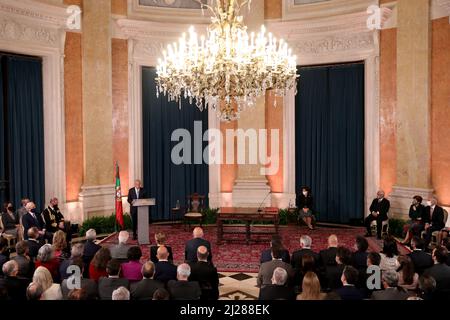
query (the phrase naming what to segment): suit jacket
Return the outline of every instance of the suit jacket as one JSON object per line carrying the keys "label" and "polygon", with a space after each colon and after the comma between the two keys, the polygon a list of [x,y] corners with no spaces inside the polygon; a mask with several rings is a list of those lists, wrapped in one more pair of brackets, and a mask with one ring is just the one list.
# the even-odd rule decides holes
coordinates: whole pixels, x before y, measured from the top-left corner
{"label": "suit jacket", "polygon": [[22,218],[22,224],[24,228],[24,239],[27,240],[28,238],[28,230],[33,227],[37,227],[41,231],[44,227],[44,223],[40,214],[35,213],[36,219],[29,213],[26,213]]}
{"label": "suit jacket", "polygon": [[376,197],[372,202],[369,209],[371,214],[373,212],[380,212],[379,219],[383,220],[387,220],[388,219],[388,215],[387,214],[390,208],[390,201],[385,198],[383,198],[380,202]]}
{"label": "suit jacket", "polygon": [[371,299],[374,300],[407,300],[409,296],[408,292],[405,290],[400,290],[396,288],[388,288],[384,290],[374,291],[372,294]]}
{"label": "suit jacket", "polygon": [[289,284],[291,283],[295,273],[292,267],[288,264],[280,260],[271,260],[273,261],[266,262],[261,265],[259,271],[257,279],[257,283],[258,287],[263,287],[263,286],[272,284],[271,280],[273,275],[274,270],[278,267],[280,267],[286,270],[288,275],[288,279],[287,283]]}
{"label": "suit jacket", "polygon": [[[67,268],[73,263],[73,259],[69,258],[62,261],[61,262],[59,268],[59,273],[61,281],[65,280],[66,279],[72,274],[68,273],[70,274],[67,273]],[[64,296],[64,291],[63,294]]]}
{"label": "suit jacket", "polygon": [[[139,191],[139,195],[138,196],[134,187],[130,189],[129,188],[128,196],[127,200],[130,205],[132,204],[133,200],[139,199],[143,199],[147,198],[147,193],[145,189],[141,188]],[[138,212],[137,211],[137,207],[131,206],[131,211],[134,213]]]}
{"label": "suit jacket", "polygon": [[439,230],[444,228],[445,227],[444,220],[444,213],[443,208],[437,205],[436,205],[433,212],[433,216],[431,217],[430,218],[430,213],[431,207],[429,206],[426,207],[424,213],[423,219],[424,223],[428,223],[432,224],[434,230]]}
{"label": "suit jacket", "polygon": [[416,273],[417,272],[420,276],[427,269],[433,266],[434,263],[431,255],[422,250],[415,250],[408,254],[408,255],[411,259],[414,265]]}
{"label": "suit jacket", "polygon": [[329,266],[335,266],[337,265],[336,261],[337,247],[330,247],[328,248],[320,251],[319,254],[319,263],[322,268],[325,268]]}
{"label": "suit jacket", "polygon": [[[98,299],[99,296],[98,291],[98,287],[95,281],[94,281],[90,279],[86,279],[82,278],[81,281],[81,288],[85,290],[87,295],[87,299],[90,300],[94,300]],[[64,279],[62,282],[61,287],[62,294],[64,299],[67,300],[70,289],[68,289],[67,282],[68,284],[68,279]]]}
{"label": "suit jacket", "polygon": [[312,249],[301,249],[296,251],[292,253],[291,263],[292,267],[298,270],[302,269],[302,259],[304,255],[308,254],[312,256],[314,258],[316,266],[318,265],[319,257],[319,255],[311,250]]}
{"label": "suit jacket", "polygon": [[129,289],[129,282],[127,279],[119,278],[102,277],[101,279],[100,277],[98,284],[98,288],[99,296],[101,300],[112,300],[112,292],[122,286],[128,289]]}
{"label": "suit jacket", "polygon": [[120,243],[116,245],[115,245],[110,248],[111,256],[114,259],[124,260],[128,259],[127,255],[128,251],[131,246],[124,244]]}
{"label": "suit jacket", "polygon": [[155,264],[155,272],[154,279],[162,282],[166,284],[168,281],[177,279],[177,267],[171,263],[167,261],[161,261]]}
{"label": "suit jacket", "polygon": [[172,300],[199,300],[201,296],[201,290],[200,286],[198,282],[190,281],[178,281],[172,280],[168,282],[167,286]]}
{"label": "suit jacket", "polygon": [[340,265],[332,266],[328,266],[325,271],[325,275],[327,288],[328,289],[334,290],[342,287],[342,284],[341,279],[342,273],[345,267],[345,265],[341,264]]}
{"label": "suit jacket", "polygon": [[59,222],[64,221],[64,217],[58,208],[57,210],[54,209],[49,206],[42,212],[42,216],[45,224],[46,230],[50,231],[51,232],[55,232],[59,230],[58,226]]}
{"label": "suit jacket", "polygon": [[439,264],[434,264],[431,268],[427,269],[424,273],[426,275],[432,276],[436,281],[436,291],[442,291],[446,290],[446,291],[450,289],[450,266],[449,266],[445,263],[437,263]]}
{"label": "suit jacket", "polygon": [[352,254],[352,266],[356,268],[358,271],[367,269],[367,261],[368,253],[366,252],[357,251]]}
{"label": "suit jacket", "polygon": [[[272,260],[271,250],[270,248],[262,251],[260,261],[261,264]],[[288,250],[287,249],[283,249],[282,254],[282,261],[287,262],[285,263],[290,263],[290,255]]]}
{"label": "suit jacket", "polygon": [[259,298],[257,299],[262,300],[295,300],[296,296],[294,291],[292,287],[282,286],[270,284],[271,285],[267,285],[260,289]]}
{"label": "suit jacket", "polygon": [[14,213],[12,218],[9,213],[5,212],[4,211],[1,215],[2,223],[3,223],[4,231],[14,229],[16,229],[16,225],[19,224],[19,217],[18,213]]}
{"label": "suit jacket", "polygon": [[219,296],[219,278],[217,270],[212,264],[207,262],[199,261],[191,265],[191,274],[188,281],[194,281],[198,282],[202,291],[201,300],[218,300]]}
{"label": "suit jacket", "polygon": [[87,278],[89,278],[89,271],[90,263],[96,253],[101,247],[101,246],[97,244],[90,240],[89,240],[85,242],[83,254],[84,271],[83,276]]}
{"label": "suit jacket", "polygon": [[187,242],[185,248],[185,260],[189,263],[193,263],[197,262],[197,251],[198,247],[203,246],[205,246],[208,250],[209,254],[208,259],[208,261],[212,261],[212,255],[210,242],[202,238],[195,238],[188,241]]}
{"label": "suit jacket", "polygon": [[29,254],[28,252],[29,257],[33,259],[33,261],[35,260],[38,254],[38,252],[40,248],[43,244],[38,240],[30,239],[28,239],[27,242],[29,250]]}
{"label": "suit jacket", "polygon": [[19,271],[18,276],[20,277],[31,278],[33,274],[34,270],[34,264],[31,258],[29,259],[26,257],[22,255],[18,255],[10,259],[17,262],[19,267]]}
{"label": "suit jacket", "polygon": [[[159,260],[157,258],[157,251],[159,247],[160,246],[155,245],[150,247],[150,259],[152,262],[156,264]],[[172,248],[169,246],[164,246],[167,248],[169,255],[168,260],[171,262],[173,262],[173,255]]]}
{"label": "suit jacket", "polygon": [[9,252],[7,255],[3,254],[0,253],[0,275],[3,275],[2,268],[3,264],[7,262],[8,260],[9,262]]}
{"label": "suit jacket", "polygon": [[10,277],[6,276],[8,277],[0,278],[0,288],[4,288],[7,290],[8,294],[8,299],[14,301],[25,301],[27,300],[26,295],[26,290],[30,280],[17,277]]}
{"label": "suit jacket", "polygon": [[152,300],[154,293],[157,289],[162,289],[165,287],[163,282],[157,281],[159,280],[149,279],[145,279],[145,278],[141,280],[141,281],[133,283],[130,285],[131,289],[131,296],[132,300]]}
{"label": "suit jacket", "polygon": [[346,285],[348,286],[343,286],[335,291],[340,296],[341,300],[363,300],[364,296],[361,290],[352,285]]}

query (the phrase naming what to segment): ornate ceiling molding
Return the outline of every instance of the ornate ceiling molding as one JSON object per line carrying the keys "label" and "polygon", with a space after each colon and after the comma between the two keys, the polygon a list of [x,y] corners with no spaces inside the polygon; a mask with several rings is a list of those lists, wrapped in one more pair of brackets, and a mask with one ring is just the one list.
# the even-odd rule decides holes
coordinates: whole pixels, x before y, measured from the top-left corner
{"label": "ornate ceiling molding", "polygon": [[24,19],[50,27],[65,27],[69,15],[66,11],[66,7],[51,5],[36,1],[28,0],[0,0],[0,13],[9,15],[10,16],[14,16],[19,19]]}

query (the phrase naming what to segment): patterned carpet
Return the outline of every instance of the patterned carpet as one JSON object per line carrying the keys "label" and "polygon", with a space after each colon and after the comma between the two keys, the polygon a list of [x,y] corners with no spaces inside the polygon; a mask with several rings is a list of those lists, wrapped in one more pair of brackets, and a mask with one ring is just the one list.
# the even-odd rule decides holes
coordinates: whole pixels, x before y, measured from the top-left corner
{"label": "patterned carpet", "polygon": [[[259,266],[259,260],[261,251],[269,246],[270,236],[263,242],[246,245],[244,241],[239,241],[225,242],[218,246],[216,243],[216,227],[204,227],[205,238],[211,242],[212,246],[213,261],[220,272],[234,272],[253,273],[258,272]],[[358,227],[338,228],[320,227],[313,231],[309,230],[305,227],[295,226],[281,226],[280,233],[284,245],[291,253],[299,248],[299,240],[301,235],[306,234],[312,238],[313,242],[312,249],[317,252],[327,247],[327,239],[330,234],[336,234],[339,240],[339,244],[353,249],[355,236],[364,234],[364,228]],[[155,232],[162,232],[166,234],[168,245],[172,246],[174,254],[174,261],[176,265],[184,261],[184,243],[192,237],[191,231],[189,231],[180,225],[150,225],[150,238],[153,244]],[[380,251],[381,242],[374,238],[369,238],[370,251]],[[117,243],[117,234],[114,234],[102,241],[102,245],[109,246]],[[149,256],[149,246],[141,246],[143,253],[142,260],[147,260]],[[137,244],[137,242],[130,239],[129,245]],[[235,240],[244,235],[232,235]]]}

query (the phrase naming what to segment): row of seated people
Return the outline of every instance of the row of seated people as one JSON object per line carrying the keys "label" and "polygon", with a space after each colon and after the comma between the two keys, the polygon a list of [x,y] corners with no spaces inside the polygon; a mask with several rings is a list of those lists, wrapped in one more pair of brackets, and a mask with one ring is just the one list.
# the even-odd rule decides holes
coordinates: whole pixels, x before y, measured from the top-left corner
{"label": "row of seated people", "polygon": [[[170,259],[169,249],[161,244],[150,250],[156,252],[155,263],[148,261],[141,263],[142,254],[140,246],[124,246],[130,236],[125,230],[119,234],[119,244],[109,248],[100,246],[94,242],[96,235],[95,230],[91,229],[86,233],[86,244],[78,243],[72,246],[70,255],[65,254],[65,232],[54,233],[53,244],[43,244],[34,240],[33,229],[29,232],[29,240],[17,242],[16,255],[10,258],[4,239],[0,240],[1,248],[0,262],[3,276],[0,280],[0,298],[15,300],[35,299],[50,300],[73,299],[93,299],[112,300],[114,291],[120,289],[117,294],[121,297],[126,297],[126,291],[133,300],[151,300],[155,294],[158,299],[169,298],[179,300],[217,300],[219,295],[219,277],[216,268],[209,262],[211,258],[209,241],[203,239],[203,231],[198,227],[194,231],[194,238],[187,242],[185,251],[186,263],[175,266]],[[81,277],[79,288],[72,289],[71,284],[77,276]],[[162,234],[157,234],[161,242],[166,237]],[[72,274],[75,266],[80,274]],[[36,254],[34,243],[38,243]],[[126,248],[126,257],[122,255]]]}
{"label": "row of seated people", "polygon": [[[297,294],[299,299],[309,299],[311,290],[321,295],[313,295],[315,299],[321,298],[338,299],[376,299],[403,300],[409,298],[441,299],[450,297],[450,259],[447,248],[443,246],[436,247],[432,254],[424,252],[424,240],[416,236],[411,240],[413,251],[407,255],[399,255],[396,240],[390,237],[385,237],[382,253],[368,252],[368,241],[363,237],[357,235],[353,251],[343,246],[338,246],[338,240],[335,235],[331,235],[328,240],[328,248],[317,253],[311,249],[312,241],[309,236],[302,236],[300,240],[300,249],[290,255],[288,250],[284,249],[278,236],[272,239],[271,248],[263,251],[257,281],[262,299],[276,299],[280,295],[293,297]],[[367,286],[371,280],[373,266],[377,266],[380,271],[378,282],[384,284],[378,288]],[[280,267],[284,272],[276,271]],[[396,288],[392,290],[386,288]]]}

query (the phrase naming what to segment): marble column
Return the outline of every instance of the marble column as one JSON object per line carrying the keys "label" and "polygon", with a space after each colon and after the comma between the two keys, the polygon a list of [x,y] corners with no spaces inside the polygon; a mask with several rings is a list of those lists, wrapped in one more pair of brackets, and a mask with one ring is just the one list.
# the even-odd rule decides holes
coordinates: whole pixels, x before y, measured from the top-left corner
{"label": "marble column", "polygon": [[[249,139],[246,139],[245,152],[246,164],[238,164],[237,177],[233,191],[232,197],[234,206],[259,207],[261,204],[265,206],[270,206],[271,198],[269,195],[270,189],[265,175],[261,175],[261,170],[262,166],[259,162],[259,156],[256,164],[250,164],[249,147]],[[241,133],[250,130],[256,130],[256,134],[258,138],[254,143],[258,142],[257,149],[259,153],[259,129],[265,129],[266,125],[265,98],[264,96],[257,99],[255,106],[241,113],[240,119],[238,121],[238,129],[242,129]],[[250,10],[246,7],[243,13],[245,22],[248,28],[249,33],[253,32],[258,33],[261,27],[264,23],[264,1],[253,1]],[[244,150],[238,150],[238,152],[244,152]]]}
{"label": "marble column", "polygon": [[391,195],[391,216],[400,217],[406,217],[414,195],[418,194],[427,199],[433,192],[431,182],[431,150],[430,137],[431,127],[430,118],[431,114],[430,99],[431,73],[431,43],[430,0],[399,0],[397,4],[398,8],[397,49],[397,84],[396,131],[397,157],[396,184]]}
{"label": "marble column", "polygon": [[85,218],[95,214],[111,214],[114,207],[114,174],[113,151],[112,102],[112,65],[111,42],[112,33],[111,22],[111,0],[83,0],[82,30],[82,59],[83,71],[82,75],[83,103],[83,134],[84,162],[83,183],[79,197],[82,204]]}

